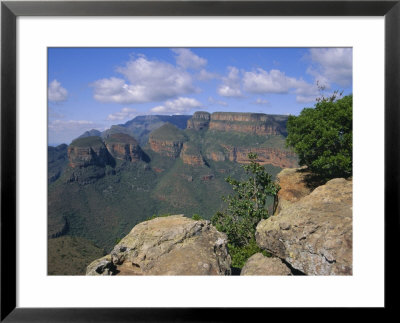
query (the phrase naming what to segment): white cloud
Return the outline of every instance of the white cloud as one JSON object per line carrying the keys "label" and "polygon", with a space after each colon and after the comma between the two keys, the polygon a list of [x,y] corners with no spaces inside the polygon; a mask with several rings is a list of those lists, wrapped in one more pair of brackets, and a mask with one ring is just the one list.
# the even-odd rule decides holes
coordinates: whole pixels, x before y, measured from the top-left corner
{"label": "white cloud", "polygon": [[116,120],[132,119],[138,115],[137,110],[133,108],[131,108],[125,107],[118,112],[111,114],[108,115],[107,120],[115,121]]}
{"label": "white cloud", "polygon": [[68,95],[68,91],[60,85],[62,84],[55,79],[49,84],[48,93],[48,100],[52,102],[61,102],[66,100]]}
{"label": "white cloud", "polygon": [[154,60],[152,61],[143,56],[139,56],[135,59],[134,57],[123,66],[116,69],[125,79],[112,77],[95,81],[92,85],[94,88],[94,98],[101,102],[112,102],[125,104],[136,103],[140,103],[165,100],[181,95],[192,93],[196,90],[192,84],[192,78],[189,73],[168,63]]}
{"label": "white cloud", "polygon": [[257,98],[253,103],[253,104],[262,105],[269,105],[270,103],[269,101],[265,99]]}
{"label": "white cloud", "polygon": [[262,94],[269,93],[288,93],[290,89],[295,87],[298,85],[299,81],[292,77],[288,77],[285,73],[278,70],[274,69],[269,72],[259,68],[257,70],[249,72],[244,72],[243,82],[244,88],[247,92],[254,93]]}
{"label": "white cloud", "polygon": [[329,87],[330,83],[335,83],[341,86],[349,86],[352,82],[352,48],[312,48],[310,51],[310,57],[314,65],[308,68],[307,72],[315,77],[321,83]]}
{"label": "white cloud", "polygon": [[197,78],[198,79],[202,81],[207,81],[213,79],[221,77],[218,74],[210,72],[204,69],[203,69],[198,73]]}
{"label": "white cloud", "polygon": [[294,77],[287,76],[284,72],[275,69],[268,71],[258,68],[257,70],[244,73],[243,82],[243,86],[246,91],[250,93],[263,94],[283,94],[292,93],[296,94],[296,101],[300,103],[306,103],[315,101],[315,98],[320,94],[317,85],[309,83],[301,79],[297,79]]}
{"label": "white cloud", "polygon": [[242,95],[240,87],[240,83],[239,70],[235,67],[230,66],[229,68],[228,66],[228,75],[222,79],[222,84],[219,86],[217,91],[219,95],[229,97],[238,97]]}
{"label": "white cloud", "polygon": [[181,114],[189,112],[194,109],[202,107],[202,104],[198,101],[196,99],[184,97],[179,97],[178,99],[166,101],[163,105],[157,106],[151,109],[150,111],[154,113],[167,114],[167,113],[174,114]]}
{"label": "white cloud", "polygon": [[228,106],[228,103],[224,101],[214,99],[214,98],[210,96],[208,99],[209,104],[212,105]]}
{"label": "white cloud", "polygon": [[199,69],[207,65],[207,60],[198,56],[198,55],[194,54],[190,49],[184,48],[176,48],[171,50],[176,54],[176,57],[175,57],[177,65],[185,69]]}

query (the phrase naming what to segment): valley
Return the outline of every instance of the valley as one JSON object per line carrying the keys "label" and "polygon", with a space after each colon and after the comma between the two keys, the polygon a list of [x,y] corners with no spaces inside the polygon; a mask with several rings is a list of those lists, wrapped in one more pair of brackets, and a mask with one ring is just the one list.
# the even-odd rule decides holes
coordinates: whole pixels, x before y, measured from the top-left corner
{"label": "valley", "polygon": [[[49,274],[84,274],[87,265],[101,253],[109,253],[116,243],[130,231],[135,225],[156,215],[183,214],[187,217],[199,216],[208,220],[224,206],[221,197],[232,193],[231,186],[224,181],[228,175],[241,180],[246,175],[240,165],[248,163],[248,152],[256,152],[259,161],[274,178],[284,167],[297,167],[297,156],[285,146],[287,116],[253,113],[218,113],[197,112],[192,116],[139,116],[124,124],[116,125],[105,131],[88,130],[68,146],[48,147],[48,228],[49,248],[67,248],[58,256],[49,252]],[[74,273],[59,269],[66,255],[76,255],[80,250],[87,250],[75,258],[79,260]]]}

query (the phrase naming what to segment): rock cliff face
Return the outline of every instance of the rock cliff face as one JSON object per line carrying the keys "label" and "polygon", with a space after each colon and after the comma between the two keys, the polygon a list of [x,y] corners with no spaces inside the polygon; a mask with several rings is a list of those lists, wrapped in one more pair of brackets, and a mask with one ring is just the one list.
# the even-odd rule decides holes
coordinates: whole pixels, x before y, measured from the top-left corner
{"label": "rock cliff face", "polygon": [[182,215],[173,215],[175,216],[162,217],[140,223],[133,228],[131,232],[118,243],[109,255],[94,261],[87,267],[86,275],[230,275],[231,259],[227,251],[227,240],[226,235],[217,231],[209,222],[204,220],[198,221],[187,218]]}
{"label": "rock cliff face", "polygon": [[309,172],[307,172],[305,168],[285,168],[277,175],[277,179],[281,187],[277,195],[277,206],[275,212],[276,215],[282,210],[294,203],[298,201],[302,198],[310,194],[312,190],[306,183],[305,179]]}
{"label": "rock cliff face", "polygon": [[[294,167],[298,166],[296,154],[290,151],[283,150],[276,148],[262,147],[258,148],[252,147],[254,148],[237,147],[225,146],[227,153],[227,158],[231,161],[243,164],[249,163],[248,154],[251,152],[256,153],[258,157],[257,162],[263,165],[268,164],[283,168]],[[221,157],[216,154],[216,158],[218,159]],[[210,157],[215,157],[215,155],[211,155]]]}
{"label": "rock cliff face", "polygon": [[[284,260],[294,268],[308,275],[352,275],[352,181],[339,178],[331,180],[324,185],[318,187],[308,195],[301,197],[305,192],[299,189],[300,193],[295,193],[293,202],[284,206],[278,214],[260,222],[257,227],[256,234],[257,244],[274,255]],[[286,194],[290,193],[289,189]]]}
{"label": "rock cliff face", "polygon": [[203,157],[198,149],[192,143],[188,142],[187,142],[183,144],[183,147],[181,151],[180,156],[183,162],[186,164],[194,166],[201,166],[205,164]]}
{"label": "rock cliff face", "polygon": [[233,131],[261,135],[277,135],[285,132],[281,119],[286,117],[282,116],[277,116],[278,120],[274,116],[258,113],[244,113],[222,112],[216,112],[211,114],[211,117],[209,125],[209,129],[224,131]]}
{"label": "rock cliff face", "polygon": [[108,150],[113,157],[117,159],[130,161],[134,162],[142,159],[143,152],[138,143],[134,138],[126,134],[119,133],[117,134],[112,134],[108,136],[105,140],[105,144]]}
{"label": "rock cliff face", "polygon": [[94,136],[75,139],[69,146],[68,149],[68,153],[69,165],[73,168],[80,168],[90,166],[99,166],[103,167],[108,164],[112,164],[112,157],[100,137]]}
{"label": "rock cliff face", "polygon": [[209,125],[210,121],[210,113],[202,111],[198,111],[193,114],[192,118],[188,120],[187,125],[187,129],[193,129],[198,130],[207,129]]}
{"label": "rock cliff face", "polygon": [[169,123],[165,123],[165,124],[156,130],[151,133],[149,137],[149,144],[151,149],[159,154],[173,158],[178,158],[183,147],[183,143],[187,141],[186,136],[177,128],[173,125]]}

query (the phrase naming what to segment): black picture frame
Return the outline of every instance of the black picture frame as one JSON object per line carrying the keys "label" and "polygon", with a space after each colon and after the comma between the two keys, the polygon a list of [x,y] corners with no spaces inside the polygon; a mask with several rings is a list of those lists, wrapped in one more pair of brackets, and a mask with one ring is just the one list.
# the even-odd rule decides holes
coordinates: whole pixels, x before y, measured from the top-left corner
{"label": "black picture frame", "polygon": [[[396,306],[395,300],[390,295],[390,290],[398,285],[398,275],[390,261],[391,255],[398,254],[399,208],[400,151],[399,145],[400,97],[400,0],[390,1],[385,0],[375,1],[366,1],[101,1],[63,2],[49,1],[43,2],[5,1],[1,3],[1,286],[1,321],[10,322],[84,322],[88,321],[107,322],[122,322],[133,321],[138,322],[235,321],[238,317],[237,312],[244,309],[217,308],[213,309],[155,308],[84,308],[80,309],[64,308],[16,308],[16,272],[16,147],[16,19],[20,16],[385,16],[385,185],[385,308],[390,309]],[[263,311],[260,309],[251,309],[251,311]]]}

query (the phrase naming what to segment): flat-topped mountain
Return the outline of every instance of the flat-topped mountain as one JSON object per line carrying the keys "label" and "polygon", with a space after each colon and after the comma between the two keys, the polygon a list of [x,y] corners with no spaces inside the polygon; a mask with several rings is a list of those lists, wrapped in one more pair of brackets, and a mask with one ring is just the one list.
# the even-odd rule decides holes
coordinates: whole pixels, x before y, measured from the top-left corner
{"label": "flat-topped mountain", "polygon": [[175,126],[180,129],[185,129],[187,122],[191,117],[190,115],[175,115],[171,116],[163,115],[147,115],[143,116],[138,116],[124,124],[114,125],[109,129],[102,132],[101,136],[105,138],[111,134],[120,133],[124,133],[129,135],[133,137],[138,141],[141,146],[143,146],[148,143],[149,134],[153,131],[159,128],[167,122]]}
{"label": "flat-topped mountain", "polygon": [[284,116],[276,116],[259,113],[245,113],[223,112],[216,112],[211,114],[209,129],[223,131],[235,131],[258,135],[281,135],[285,134],[285,124],[288,118]]}
{"label": "flat-topped mountain", "polygon": [[[248,152],[258,153],[258,161],[265,166],[269,173],[274,176],[284,167],[297,166],[297,158],[291,150],[285,148],[285,117],[256,114],[223,113],[211,114],[200,111],[191,116],[176,116],[172,117],[148,116],[138,117],[122,125],[116,125],[98,135],[96,131],[90,130],[67,146],[49,148],[49,177],[53,170],[57,173],[49,184],[48,209],[48,235],[50,239],[67,236],[77,236],[88,240],[107,252],[138,223],[156,214],[185,214],[190,217],[195,214],[208,219],[223,207],[222,197],[232,193],[232,187],[224,180],[228,175],[242,180],[246,175],[240,164],[248,163]],[[269,125],[276,130],[268,132],[277,134],[263,134],[250,123]]]}
{"label": "flat-topped mountain", "polygon": [[198,111],[193,114],[192,118],[187,121],[187,129],[193,129],[197,130],[208,129],[222,131],[231,131],[240,132],[258,135],[286,135],[286,124],[288,117],[281,115],[269,115],[261,113],[249,113],[227,112],[215,112],[211,114],[203,111]]}
{"label": "flat-topped mountain", "polygon": [[98,166],[103,167],[108,164],[112,164],[112,159],[110,154],[101,138],[97,136],[91,136],[89,137],[83,137],[76,139],[69,145],[68,149],[68,153],[69,165],[73,168],[77,167]]}
{"label": "flat-topped mountain", "polygon": [[130,161],[133,162],[142,159],[144,154],[137,141],[132,137],[126,134],[116,133],[117,134],[112,134],[105,138],[104,142],[108,150],[113,157],[117,159]]}
{"label": "flat-topped mountain", "polygon": [[193,129],[198,130],[207,129],[209,126],[210,121],[211,117],[210,113],[202,111],[198,111],[193,114],[192,118],[190,118],[187,122],[187,129]]}

